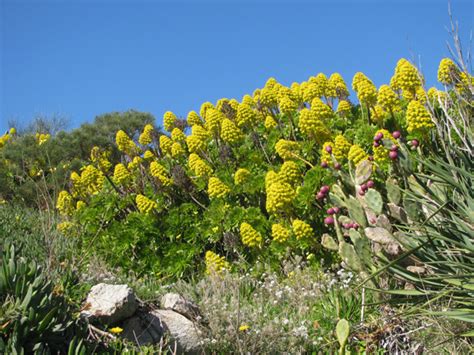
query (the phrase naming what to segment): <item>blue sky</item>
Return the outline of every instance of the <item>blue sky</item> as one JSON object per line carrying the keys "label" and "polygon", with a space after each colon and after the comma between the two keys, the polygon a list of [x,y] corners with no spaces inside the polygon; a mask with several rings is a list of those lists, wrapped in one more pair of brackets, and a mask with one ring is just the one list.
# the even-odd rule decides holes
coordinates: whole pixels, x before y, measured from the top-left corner
{"label": "blue sky", "polygon": [[[435,84],[437,66],[441,58],[449,54],[445,43],[449,38],[446,28],[449,23],[446,0],[380,1],[193,1],[79,1],[0,0],[0,132],[5,130],[10,119],[25,123],[37,115],[61,115],[69,118],[72,127],[76,127],[102,113],[133,109],[153,113],[160,124],[164,111],[171,110],[182,117],[205,101],[213,102],[222,97],[239,98],[264,84],[271,75],[287,86],[294,81],[303,81],[319,72],[340,72],[349,84],[355,72],[362,71],[378,85],[388,82],[398,59],[404,57],[420,61],[429,86]],[[460,24],[461,35],[467,46],[470,32],[473,28],[473,2],[469,0],[452,0],[453,12]]]}

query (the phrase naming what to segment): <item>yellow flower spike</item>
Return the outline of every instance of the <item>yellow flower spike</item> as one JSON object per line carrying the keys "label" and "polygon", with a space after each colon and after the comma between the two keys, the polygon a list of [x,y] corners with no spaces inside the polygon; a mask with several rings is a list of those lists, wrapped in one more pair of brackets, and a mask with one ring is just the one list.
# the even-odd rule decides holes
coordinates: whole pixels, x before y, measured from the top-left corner
{"label": "yellow flower spike", "polygon": [[452,85],[458,80],[460,71],[459,70],[458,66],[449,58],[443,58],[440,62],[437,75],[438,79],[439,82],[445,85]]}
{"label": "yellow flower spike", "polygon": [[328,92],[326,96],[333,97],[338,97],[339,99],[343,99],[348,97],[349,96],[349,92],[346,84],[344,80],[340,74],[338,73],[333,73],[328,80]]}
{"label": "yellow flower spike", "polygon": [[154,201],[151,200],[145,196],[140,194],[139,193],[136,197],[136,201],[137,207],[140,213],[147,214],[151,213],[154,210],[158,208],[158,204]]}
{"label": "yellow flower spike", "polygon": [[11,129],[10,127],[9,134],[10,135],[12,136],[16,134],[16,130],[13,126]]}
{"label": "yellow flower spike", "polygon": [[260,233],[254,229],[251,225],[245,222],[243,222],[240,226],[240,233],[242,241],[243,244],[248,246],[251,247],[256,247],[260,246],[263,240],[263,239]]}
{"label": "yellow flower spike", "polygon": [[171,133],[171,139],[176,142],[181,141],[185,141],[186,137],[186,136],[183,131],[178,128],[173,128],[172,132]]}
{"label": "yellow flower spike", "polygon": [[387,115],[387,112],[379,105],[374,105],[376,106],[370,108],[370,118],[372,122],[377,124],[380,126],[383,124],[384,120]]}
{"label": "yellow flower spike", "polygon": [[416,67],[407,60],[402,57],[397,63],[394,76],[391,81],[391,85],[394,90],[401,89],[403,97],[409,100],[413,99],[416,91],[422,84],[420,75]]}
{"label": "yellow flower spike", "polygon": [[213,171],[211,167],[195,153],[191,153],[189,157],[188,164],[191,170],[199,177],[205,177],[209,176],[212,172]]}
{"label": "yellow flower spike", "polygon": [[217,133],[223,120],[224,120],[225,116],[223,113],[214,108],[208,108],[206,111],[206,121],[205,126],[208,131],[213,133]]}
{"label": "yellow flower spike", "polygon": [[74,229],[75,225],[70,221],[64,221],[57,224],[56,229],[63,234],[68,234]]}
{"label": "yellow flower spike", "polygon": [[289,239],[290,235],[290,232],[284,225],[280,224],[273,224],[272,227],[272,239],[277,242],[282,243]]}
{"label": "yellow flower spike", "polygon": [[228,103],[231,108],[236,112],[238,110],[239,102],[235,99],[230,99]]}
{"label": "yellow flower spike", "polygon": [[86,203],[83,201],[79,200],[78,202],[77,200],[76,206],[76,210],[79,210],[86,206]]}
{"label": "yellow flower spike", "polygon": [[155,158],[155,156],[153,152],[149,150],[147,150],[146,152],[145,150],[144,157],[143,155],[144,159],[149,160]]}
{"label": "yellow flower spike", "polygon": [[330,107],[326,104],[319,98],[314,98],[311,102],[311,111],[315,113],[317,119],[318,119],[324,122],[330,119],[334,116],[334,113]]}
{"label": "yellow flower spike", "polygon": [[298,142],[281,139],[275,144],[275,149],[277,153],[282,159],[287,160],[294,159],[295,157],[294,156],[297,152],[299,150],[299,146]]}
{"label": "yellow flower spike", "polygon": [[278,174],[279,180],[282,182],[290,184],[291,186],[295,186],[300,180],[302,176],[299,169],[298,165],[293,161],[285,161],[282,165]]}
{"label": "yellow flower spike", "polygon": [[278,124],[272,116],[266,116],[266,117],[264,125],[267,130],[277,127]]}
{"label": "yellow flower spike", "polygon": [[309,82],[301,85],[303,96],[304,103],[305,102],[310,102],[315,98],[319,97],[318,95],[319,93],[319,89],[317,85],[313,82]]}
{"label": "yellow flower spike", "polygon": [[110,333],[115,334],[119,334],[123,332],[123,329],[119,327],[114,327],[109,329]]}
{"label": "yellow flower spike", "polygon": [[74,204],[72,196],[68,192],[63,190],[59,193],[56,204],[56,208],[57,208],[61,215],[66,215],[64,216],[70,215],[73,213],[74,209]]}
{"label": "yellow flower spike", "polygon": [[102,187],[105,177],[101,171],[96,168],[92,165],[87,165],[82,171],[80,176],[81,184],[86,187],[88,192],[91,194],[95,194],[99,192]]}
{"label": "yellow flower spike", "polygon": [[251,176],[251,172],[248,170],[244,168],[240,168],[235,172],[234,177],[234,183],[237,185],[241,185],[245,183],[249,178]]}
{"label": "yellow flower spike", "polygon": [[359,102],[366,105],[371,106],[375,104],[377,99],[377,90],[373,82],[362,73],[358,72],[360,73],[356,73],[353,79],[353,88],[357,95]]}
{"label": "yellow flower spike", "polygon": [[218,100],[215,106],[217,110],[223,112],[224,107],[229,104],[229,99],[225,98],[223,98]]}
{"label": "yellow flower spike", "polygon": [[177,119],[176,115],[172,112],[170,111],[166,111],[163,117],[163,125],[166,131],[171,132],[172,128],[175,126]]}
{"label": "yellow flower spike", "polygon": [[200,116],[194,111],[190,111],[187,116],[187,121],[188,125],[192,126],[196,125],[200,125],[204,122],[202,122]]}
{"label": "yellow flower spike", "polygon": [[288,96],[284,96],[279,101],[280,111],[285,114],[290,114],[296,111],[298,107],[298,103],[295,101],[291,100]]}
{"label": "yellow flower spike", "polygon": [[340,100],[337,107],[337,113],[344,117],[348,116],[351,112],[351,105],[348,101],[344,100]]}
{"label": "yellow flower spike", "polygon": [[116,144],[119,150],[122,152],[129,154],[133,153],[136,149],[136,145],[135,144],[130,138],[123,130],[119,130],[116,134]]}
{"label": "yellow flower spike", "polygon": [[208,186],[208,194],[210,198],[222,198],[226,196],[231,191],[229,187],[216,177],[212,177],[209,179]]}
{"label": "yellow flower spike", "polygon": [[270,213],[277,213],[289,208],[295,196],[295,191],[290,184],[281,181],[277,181],[270,184],[269,185],[266,190],[267,199],[266,200],[266,210]]}
{"label": "yellow flower spike", "polygon": [[206,142],[198,137],[199,136],[191,135],[186,137],[186,142],[189,152],[194,153],[199,153],[201,150],[204,151],[206,147]]}
{"label": "yellow flower spike", "polygon": [[332,165],[333,161],[332,160],[331,154],[326,150],[328,146],[329,147],[333,148],[334,144],[334,143],[329,141],[324,143],[321,149],[321,162],[324,162],[328,164],[328,165]]}
{"label": "yellow flower spike", "polygon": [[334,144],[332,147],[332,151],[333,155],[339,163],[346,159],[350,149],[352,145],[351,144],[343,135],[337,135],[334,139]]}
{"label": "yellow flower spike", "polygon": [[328,81],[327,77],[323,73],[318,73],[315,77],[311,77],[309,80],[309,84],[314,84],[315,96],[312,98],[318,97],[320,98],[324,96],[327,89]]}
{"label": "yellow flower spike", "polygon": [[206,116],[207,110],[211,108],[215,108],[213,104],[209,102],[205,102],[201,105],[199,114],[205,121],[207,120]]}
{"label": "yellow flower spike", "polygon": [[168,177],[168,173],[164,166],[163,166],[159,163],[155,161],[154,161],[150,163],[150,171],[151,175],[160,181],[163,186],[169,186],[173,183],[172,179]]}
{"label": "yellow flower spike", "polygon": [[279,176],[275,171],[271,170],[267,172],[265,178],[265,185],[266,189],[268,189],[270,185],[274,183],[279,181]]}
{"label": "yellow flower spike", "polygon": [[50,134],[36,133],[36,135],[35,135],[38,145],[40,146],[47,142],[50,138],[51,137]]}
{"label": "yellow flower spike", "polygon": [[434,87],[431,87],[428,91],[427,95],[430,102],[436,105],[439,105],[440,100],[442,104],[445,104],[447,102],[448,96],[446,93],[447,92],[441,91],[439,90]]}
{"label": "yellow flower spike", "polygon": [[115,183],[122,185],[126,185],[131,179],[131,174],[123,164],[120,163],[115,166],[114,171],[113,179]]}
{"label": "yellow flower spike", "polygon": [[364,160],[368,159],[368,155],[359,145],[355,144],[356,145],[352,145],[348,153],[348,160],[352,162],[357,166],[359,164]]}
{"label": "yellow flower spike", "polygon": [[206,251],[205,255],[206,273],[209,274],[215,274],[215,273],[219,274],[226,270],[229,270],[230,266],[223,256],[219,256],[219,255],[211,251]]}
{"label": "yellow flower spike", "polygon": [[291,95],[295,101],[299,104],[301,104],[303,101],[303,92],[301,87],[299,83],[295,82],[294,81],[291,85],[290,89],[291,91]]}
{"label": "yellow flower spike", "polygon": [[423,87],[420,86],[416,91],[415,94],[417,102],[418,100],[422,105],[426,104],[427,100],[428,99],[427,94]]}
{"label": "yellow flower spike", "polygon": [[150,124],[146,124],[144,128],[142,133],[140,134],[139,139],[139,143],[142,145],[147,145],[152,143],[154,127]]}
{"label": "yellow flower spike", "polygon": [[112,167],[112,164],[108,159],[110,155],[107,151],[102,152],[100,148],[96,146],[94,146],[91,151],[90,158],[92,162],[96,164],[101,171],[106,172]]}
{"label": "yellow flower spike", "polygon": [[171,154],[173,158],[179,157],[185,154],[185,150],[184,149],[181,145],[180,143],[176,142],[172,144],[171,150]]}
{"label": "yellow flower spike", "polygon": [[[329,130],[320,117],[324,116],[328,112],[324,113],[325,109],[321,110],[316,110],[304,108],[300,112],[299,120],[298,124],[301,131],[305,136],[310,137],[316,139],[318,143],[326,139],[331,135]],[[316,98],[313,101],[321,99]],[[322,104],[326,106],[328,105]],[[331,114],[332,116],[332,109]]]}
{"label": "yellow flower spike", "polygon": [[[244,95],[242,99],[241,104],[247,106],[251,108],[255,106],[255,102],[251,95]],[[237,111],[238,109],[238,107],[241,105],[237,106]]]}
{"label": "yellow flower spike", "polygon": [[314,232],[312,227],[310,225],[303,221],[298,219],[294,219],[296,220],[293,220],[292,225],[293,232],[298,240],[303,238],[307,238],[312,236]]}
{"label": "yellow flower spike", "polygon": [[399,100],[396,94],[389,85],[382,85],[379,89],[377,96],[377,104],[382,108],[388,112],[396,112],[399,107]]}
{"label": "yellow flower spike", "polygon": [[172,153],[171,152],[171,148],[173,143],[171,139],[167,136],[165,135],[161,135],[159,138],[159,145],[162,151],[166,154]]}
{"label": "yellow flower spike", "polygon": [[236,122],[239,127],[248,126],[253,124],[256,120],[256,114],[253,110],[252,107],[244,103],[243,103],[241,104],[240,104],[237,110],[236,118]]}
{"label": "yellow flower spike", "polygon": [[234,122],[227,118],[225,118],[222,123],[221,136],[222,140],[230,144],[234,144],[238,142],[243,138],[243,134],[241,130],[234,124]]}
{"label": "yellow flower spike", "polygon": [[428,111],[420,102],[416,101],[411,101],[408,106],[406,111],[407,131],[410,133],[418,133],[423,134],[425,133],[434,126],[430,115]]}

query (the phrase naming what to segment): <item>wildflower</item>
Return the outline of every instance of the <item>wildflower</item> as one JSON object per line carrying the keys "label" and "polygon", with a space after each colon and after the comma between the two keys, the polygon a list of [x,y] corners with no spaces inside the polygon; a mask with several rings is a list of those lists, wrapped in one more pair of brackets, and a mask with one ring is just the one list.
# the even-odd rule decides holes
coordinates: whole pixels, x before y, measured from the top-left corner
{"label": "wildflower", "polygon": [[207,110],[211,108],[214,108],[214,105],[212,103],[208,102],[204,102],[201,106],[200,108],[200,112],[199,113],[202,118],[206,120],[207,119],[206,116]]}
{"label": "wildflower", "polygon": [[377,123],[380,127],[383,123],[384,119],[385,118],[387,114],[382,107],[383,106],[377,105],[376,105],[370,108],[370,118],[372,122]]}
{"label": "wildflower", "polygon": [[278,223],[272,225],[272,239],[277,242],[282,243],[286,241],[290,236],[290,231],[283,225]]}
{"label": "wildflower", "polygon": [[443,84],[446,85],[452,85],[459,77],[459,69],[455,63],[449,58],[443,58],[440,63],[439,65],[438,72],[437,77],[438,75],[438,81]]}
{"label": "wildflower", "polygon": [[62,215],[70,215],[72,214],[74,209],[73,204],[73,199],[71,195],[68,192],[64,190],[59,193],[57,200],[56,207]]}
{"label": "wildflower", "polygon": [[243,138],[243,134],[241,130],[234,124],[234,122],[227,118],[225,118],[222,123],[221,136],[222,140],[228,143],[233,144],[237,143],[239,141]]}
{"label": "wildflower", "polygon": [[220,273],[224,270],[228,270],[230,267],[229,263],[227,262],[223,256],[219,256],[219,255],[211,251],[206,251],[205,258],[206,270],[207,274]]}
{"label": "wildflower", "polygon": [[351,111],[351,104],[346,100],[343,100],[339,101],[336,112],[342,116],[347,116]]}
{"label": "wildflower", "polygon": [[231,191],[229,187],[222,182],[219,178],[215,177],[211,177],[209,180],[208,185],[208,193],[210,198],[222,198],[224,197]]}
{"label": "wildflower", "polygon": [[150,165],[150,171],[151,175],[159,180],[163,186],[169,186],[173,183],[172,179],[168,177],[168,174],[166,170],[162,165],[155,161],[152,161]]}
{"label": "wildflower", "polygon": [[249,224],[245,222],[243,222],[240,226],[240,233],[242,240],[243,244],[248,246],[251,247],[259,246],[263,240],[261,234],[257,231]]}
{"label": "wildflower", "polygon": [[173,129],[171,133],[171,139],[176,142],[179,141],[184,141],[186,138],[186,136],[183,131],[178,128],[173,128]]}
{"label": "wildflower", "polygon": [[73,223],[69,221],[64,221],[57,224],[56,229],[63,234],[68,234],[74,227],[74,223]]}
{"label": "wildflower", "polygon": [[269,129],[277,127],[278,124],[272,116],[266,116],[265,122],[264,124],[265,128],[269,130]]}
{"label": "wildflower", "polygon": [[289,207],[293,200],[295,196],[295,192],[291,185],[285,182],[280,181],[276,181],[268,186],[266,190],[267,197],[266,202],[266,208],[269,213],[275,213],[280,211]]}
{"label": "wildflower", "polygon": [[244,332],[250,329],[250,326],[246,324],[242,324],[239,328],[239,331]]}
{"label": "wildflower", "polygon": [[206,110],[206,121],[205,126],[208,131],[213,133],[217,133],[223,120],[224,120],[225,116],[221,111],[219,111],[215,108],[210,108]]}
{"label": "wildflower", "polygon": [[244,103],[241,103],[238,107],[237,113],[236,116],[236,122],[239,127],[250,125],[256,120],[256,115],[252,108],[248,105]]}
{"label": "wildflower", "polygon": [[136,197],[136,201],[137,207],[140,212],[141,213],[148,214],[150,213],[158,207],[158,204],[154,201],[151,200],[145,196],[140,194],[139,193]]}
{"label": "wildflower", "polygon": [[197,176],[201,177],[205,177],[211,174],[212,172],[212,168],[196,154],[192,153],[189,157],[188,164],[190,168]]}
{"label": "wildflower", "polygon": [[299,146],[298,142],[281,139],[275,144],[275,149],[277,153],[282,159],[287,160],[294,158],[294,156],[299,148]]}
{"label": "wildflower", "polygon": [[420,102],[416,101],[411,101],[407,108],[406,114],[406,118],[408,126],[407,129],[409,133],[424,133],[435,125],[432,122],[431,117],[428,111]]}
{"label": "wildflower", "polygon": [[311,77],[308,81],[309,81],[309,83],[314,85],[313,92],[314,90],[314,96],[312,99],[316,98],[320,98],[324,96],[326,92],[328,84],[328,80],[324,73],[318,73],[315,77]]}
{"label": "wildflower", "polygon": [[313,230],[311,226],[302,220],[296,219],[292,221],[292,228],[295,235],[297,239],[300,239],[305,237],[309,237],[313,235]]}
{"label": "wildflower", "polygon": [[386,85],[382,85],[379,89],[377,96],[377,104],[385,110],[389,112],[391,112],[396,111],[399,105],[399,100],[397,96],[390,86]]}
{"label": "wildflower", "polygon": [[152,136],[154,129],[152,125],[151,124],[147,124],[144,128],[142,133],[140,134],[139,139],[139,143],[142,145],[147,145],[152,143]]}
{"label": "wildflower", "polygon": [[364,160],[368,159],[368,155],[359,145],[355,144],[356,145],[352,145],[348,153],[348,160],[352,161],[356,166],[361,162]]}
{"label": "wildflower", "polygon": [[[253,98],[249,95],[244,95],[242,99],[241,104],[246,105],[250,107],[251,107],[255,106],[255,102]],[[238,111],[238,107],[239,107],[238,105],[237,109]]]}
{"label": "wildflower", "polygon": [[[327,138],[330,134],[329,130],[323,122],[321,117],[318,115],[324,114],[325,109],[317,111],[314,105],[311,110],[306,108],[305,108],[300,111],[299,122],[299,127],[302,133],[307,136],[316,138],[318,142],[319,142]],[[328,109],[330,110],[332,115],[332,110]],[[328,106],[326,105],[323,103],[324,106]]]}
{"label": "wildflower", "polygon": [[35,135],[38,145],[40,145],[40,146],[47,142],[50,138],[50,134],[36,133],[36,135]]}
{"label": "wildflower", "polygon": [[197,125],[201,125],[202,123],[201,119],[198,114],[194,111],[190,111],[187,116],[187,123],[191,126]]}
{"label": "wildflower", "polygon": [[172,157],[177,157],[181,156],[185,154],[185,150],[183,148],[180,143],[176,142],[172,145],[171,149],[171,153]]}
{"label": "wildflower", "polygon": [[161,135],[159,138],[159,144],[161,149],[163,153],[167,154],[171,153],[171,148],[173,143],[171,139],[167,136],[165,135]]}
{"label": "wildflower", "polygon": [[331,97],[338,97],[339,99],[343,99],[348,97],[349,96],[349,92],[348,91],[347,86],[342,77],[339,73],[333,73],[328,80],[328,83],[326,96]]}
{"label": "wildflower", "polygon": [[315,117],[320,120],[324,122],[330,119],[334,116],[334,113],[330,107],[326,104],[325,104],[319,97],[315,98],[311,101],[311,111],[315,113]]}
{"label": "wildflower", "polygon": [[347,156],[351,147],[351,143],[342,135],[337,135],[334,139],[333,151],[332,152],[337,161],[342,162]]}
{"label": "wildflower", "polygon": [[244,168],[240,168],[235,172],[234,177],[234,182],[236,185],[240,185],[244,183],[248,180],[251,175],[250,171]]}
{"label": "wildflower", "polygon": [[88,165],[82,170],[80,179],[82,185],[86,187],[87,191],[92,194],[98,193],[102,186],[105,179],[105,177],[103,173],[92,165]]}
{"label": "wildflower", "polygon": [[186,137],[186,142],[189,152],[194,153],[202,151],[204,151],[206,147],[206,142],[198,136],[191,134],[192,135]]}
{"label": "wildflower", "polygon": [[110,328],[109,331],[114,334],[119,334],[123,332],[123,329],[119,327],[112,327],[114,328]]}
{"label": "wildflower", "polygon": [[147,152],[146,150],[143,157],[147,160],[152,159],[155,157],[155,156],[153,152],[149,150],[147,150]]}
{"label": "wildflower", "polygon": [[286,115],[293,113],[298,108],[298,104],[297,102],[292,100],[290,97],[286,96],[284,96],[279,102],[280,111],[285,114],[288,114]]}
{"label": "wildflower", "polygon": [[136,149],[136,145],[135,144],[130,138],[123,130],[119,130],[116,134],[116,142],[118,149],[122,152],[129,154],[133,153]]}
{"label": "wildflower", "polygon": [[397,63],[394,76],[391,81],[391,85],[393,81],[394,90],[401,89],[402,91],[404,99],[412,100],[415,95],[416,89],[420,87],[421,85],[420,75],[416,67],[411,64],[407,59],[401,58]]}
{"label": "wildflower", "polygon": [[114,171],[113,180],[118,184],[122,185],[126,185],[127,182],[131,180],[131,174],[123,164],[120,163],[115,166]]}
{"label": "wildflower", "polygon": [[301,177],[301,173],[299,172],[299,168],[297,164],[293,161],[285,161],[282,165],[278,174],[278,176],[281,182],[284,182],[289,184],[293,186],[298,183],[298,182]]}
{"label": "wildflower", "polygon": [[377,99],[377,90],[375,86],[371,80],[362,73],[359,72],[354,75],[352,87],[357,94],[358,99],[360,103],[365,105],[370,106],[374,105]]}
{"label": "wildflower", "polygon": [[177,120],[177,119],[176,115],[172,112],[170,111],[166,111],[163,117],[163,124],[166,131],[171,132],[171,131],[175,124]]}

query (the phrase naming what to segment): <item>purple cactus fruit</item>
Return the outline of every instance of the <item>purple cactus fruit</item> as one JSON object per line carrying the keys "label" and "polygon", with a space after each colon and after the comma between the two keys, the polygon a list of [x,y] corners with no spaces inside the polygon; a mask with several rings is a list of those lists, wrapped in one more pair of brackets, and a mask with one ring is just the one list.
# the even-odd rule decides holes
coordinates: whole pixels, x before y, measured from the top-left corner
{"label": "purple cactus fruit", "polygon": [[368,185],[365,183],[360,186],[361,190],[363,190],[365,193],[368,189]]}
{"label": "purple cactus fruit", "polygon": [[393,138],[395,139],[399,139],[401,136],[401,132],[399,131],[394,131],[392,134]]}
{"label": "purple cactus fruit", "polygon": [[327,168],[328,167],[328,163],[326,161],[322,161],[320,165],[322,168]]}
{"label": "purple cactus fruit", "polygon": [[319,200],[323,200],[325,198],[325,194],[321,193],[323,192],[318,192],[316,196],[317,199]]}
{"label": "purple cactus fruit", "polygon": [[389,158],[392,160],[396,160],[398,157],[398,152],[396,151],[390,151],[389,154]]}
{"label": "purple cactus fruit", "polygon": [[358,193],[359,193],[360,196],[364,196],[365,195],[365,191],[361,188]]}
{"label": "purple cactus fruit", "polygon": [[360,227],[358,223],[353,223],[352,227],[355,229],[358,229]]}
{"label": "purple cactus fruit", "polygon": [[327,214],[329,215],[333,215],[335,213],[334,208],[330,208],[328,209],[327,210]]}
{"label": "purple cactus fruit", "polygon": [[325,195],[330,191],[330,187],[327,185],[323,185],[320,190],[321,193]]}
{"label": "purple cactus fruit", "polygon": [[369,188],[373,188],[375,185],[374,181],[370,180],[367,182],[367,187]]}
{"label": "purple cactus fruit", "polygon": [[379,141],[374,141],[373,146],[375,147],[379,147],[381,145]]}
{"label": "purple cactus fruit", "polygon": [[352,225],[351,223],[345,223],[342,225],[344,229],[350,229]]}
{"label": "purple cactus fruit", "polygon": [[373,156],[369,156],[368,159],[369,161],[373,161],[374,159],[374,157]]}
{"label": "purple cactus fruit", "polygon": [[332,147],[329,145],[325,147],[326,152],[330,154],[332,153]]}
{"label": "purple cactus fruit", "polygon": [[418,147],[419,145],[419,141],[415,139],[414,138],[411,142],[412,146],[414,147]]}
{"label": "purple cactus fruit", "polygon": [[327,225],[329,225],[334,224],[334,220],[333,217],[327,217],[324,219],[324,223]]}
{"label": "purple cactus fruit", "polygon": [[398,146],[394,144],[390,149],[390,151],[396,151],[394,152],[398,151],[399,147],[398,149]]}
{"label": "purple cactus fruit", "polygon": [[335,162],[334,167],[336,170],[340,170],[342,166],[340,163],[336,163]]}
{"label": "purple cactus fruit", "polygon": [[333,207],[334,213],[337,214],[341,211],[340,210],[339,207]]}
{"label": "purple cactus fruit", "polygon": [[383,133],[379,132],[381,133],[377,133],[374,138],[374,141],[378,141],[377,142],[381,140],[383,137]]}

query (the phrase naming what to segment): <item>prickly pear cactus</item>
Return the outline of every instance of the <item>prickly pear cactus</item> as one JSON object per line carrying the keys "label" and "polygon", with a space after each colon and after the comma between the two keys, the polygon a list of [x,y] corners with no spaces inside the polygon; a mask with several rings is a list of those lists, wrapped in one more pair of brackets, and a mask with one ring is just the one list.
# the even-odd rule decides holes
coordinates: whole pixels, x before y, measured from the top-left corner
{"label": "prickly pear cactus", "polygon": [[378,215],[382,213],[383,203],[383,202],[381,194],[377,191],[373,189],[369,189],[365,195],[365,201],[370,209]]}

